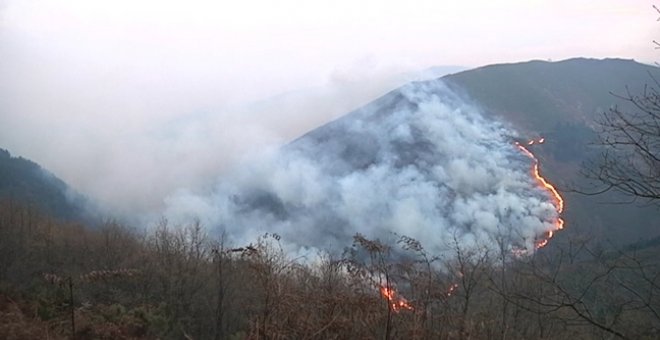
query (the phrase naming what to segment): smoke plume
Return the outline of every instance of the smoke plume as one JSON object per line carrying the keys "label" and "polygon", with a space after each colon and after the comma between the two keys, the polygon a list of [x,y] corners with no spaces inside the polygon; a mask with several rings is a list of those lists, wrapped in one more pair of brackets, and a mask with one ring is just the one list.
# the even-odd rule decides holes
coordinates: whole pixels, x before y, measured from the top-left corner
{"label": "smoke plume", "polygon": [[177,221],[196,216],[213,228],[223,229],[238,242],[250,242],[264,232],[280,234],[287,244],[296,249],[342,249],[356,232],[375,238],[388,239],[395,234],[408,236],[422,241],[426,248],[435,253],[445,252],[454,241],[464,247],[497,247],[496,240],[506,240],[505,247],[533,249],[535,239],[553,227],[557,212],[546,192],[537,187],[530,175],[530,160],[515,149],[511,137],[514,133],[502,124],[484,116],[480,110],[450,90],[440,80],[410,84],[390,93],[368,105],[303,136],[280,149],[264,152],[244,163],[237,172],[224,178],[207,193],[180,192],[167,198],[166,217]]}

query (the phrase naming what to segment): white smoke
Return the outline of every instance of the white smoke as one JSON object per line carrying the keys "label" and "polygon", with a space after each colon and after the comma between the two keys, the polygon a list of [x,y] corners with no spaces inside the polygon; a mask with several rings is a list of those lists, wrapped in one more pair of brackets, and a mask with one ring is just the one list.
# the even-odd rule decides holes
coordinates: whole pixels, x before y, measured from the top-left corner
{"label": "white smoke", "polygon": [[265,232],[280,234],[285,242],[296,248],[340,249],[350,244],[351,237],[357,232],[373,238],[389,239],[393,233],[418,239],[432,252],[442,254],[455,239],[464,247],[481,246],[496,247],[495,240],[505,237],[508,247],[533,249],[535,239],[552,228],[557,213],[547,194],[536,185],[530,174],[530,160],[516,149],[511,140],[514,133],[498,122],[485,118],[477,107],[470,105],[439,81],[410,84],[385,96],[371,104],[309,133],[279,150],[271,150],[244,164],[237,173],[220,181],[215,189],[207,193],[181,192],[168,198],[166,216],[174,220],[198,216],[208,225],[225,229],[238,242],[249,242]]}

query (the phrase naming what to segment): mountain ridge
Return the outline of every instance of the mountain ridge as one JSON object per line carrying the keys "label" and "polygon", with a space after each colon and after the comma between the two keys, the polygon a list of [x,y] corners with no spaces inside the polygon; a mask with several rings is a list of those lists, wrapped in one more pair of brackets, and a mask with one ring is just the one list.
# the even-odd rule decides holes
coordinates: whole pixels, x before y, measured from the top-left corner
{"label": "mountain ridge", "polygon": [[[561,233],[558,239],[569,238],[577,234],[596,234],[601,241],[623,244],[638,242],[649,237],[660,236],[655,227],[660,221],[654,208],[632,204],[626,205],[617,205],[617,209],[608,208],[608,202],[619,202],[627,199],[613,191],[596,197],[577,194],[574,190],[585,182],[580,172],[584,162],[597,156],[598,151],[591,144],[597,136],[597,119],[601,113],[615,105],[625,110],[632,108],[611,93],[628,90],[634,93],[642,91],[645,84],[653,80],[652,75],[660,70],[654,66],[639,63],[633,60],[614,58],[603,59],[583,58],[574,58],[555,62],[536,60],[518,63],[490,65],[449,75],[432,80],[412,82],[416,84],[444,83],[460,97],[480,107],[483,114],[510,125],[519,135],[510,137],[520,139],[546,137],[546,143],[532,150],[541,161],[541,170],[548,179],[561,189],[567,201],[566,219],[568,232]],[[395,112],[401,108],[410,108],[411,104],[401,95],[401,87],[391,91],[370,103],[304,134],[284,147],[291,148],[305,140],[335,143],[331,139],[350,132],[342,131],[340,127],[350,120],[359,120],[371,115],[373,120],[382,119],[382,113],[374,113],[374,108],[390,108],[389,112]],[[345,147],[355,153],[356,166],[364,168],[370,166],[368,140],[355,135]],[[321,150],[309,150],[309,154],[324,154]]]}
{"label": "mountain ridge", "polygon": [[84,198],[72,190],[66,183],[38,164],[21,156],[15,157],[7,150],[0,148],[0,198],[35,207],[42,212],[63,220],[82,220]]}

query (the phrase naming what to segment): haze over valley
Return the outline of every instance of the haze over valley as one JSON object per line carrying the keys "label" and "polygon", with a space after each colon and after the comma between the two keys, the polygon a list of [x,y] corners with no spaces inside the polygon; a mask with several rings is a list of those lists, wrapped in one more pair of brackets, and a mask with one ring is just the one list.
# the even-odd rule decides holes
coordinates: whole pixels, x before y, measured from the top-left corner
{"label": "haze over valley", "polygon": [[156,2],[6,1],[0,4],[0,338],[199,339],[403,339],[656,338],[659,333],[660,175],[660,112],[655,34],[660,13],[653,2],[511,1],[447,5],[426,0],[407,5],[396,1],[353,3],[246,2],[238,4]]}

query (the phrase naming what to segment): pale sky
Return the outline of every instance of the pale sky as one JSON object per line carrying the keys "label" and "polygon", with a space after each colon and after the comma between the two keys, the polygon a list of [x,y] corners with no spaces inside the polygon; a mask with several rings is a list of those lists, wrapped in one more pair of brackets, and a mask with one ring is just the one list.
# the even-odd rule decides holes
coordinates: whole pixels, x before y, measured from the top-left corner
{"label": "pale sky", "polygon": [[152,206],[174,189],[204,185],[199,179],[211,177],[252,149],[282,143],[388,91],[410,79],[407,75],[435,66],[458,65],[469,67],[534,59],[559,60],[574,57],[619,57],[646,62],[658,60],[652,42],[658,32],[658,16],[649,0],[503,0],[445,1],[271,0],[217,1],[87,0],[0,0],[0,148],[36,160],[82,192],[109,202],[134,199],[116,188],[135,188]]}

